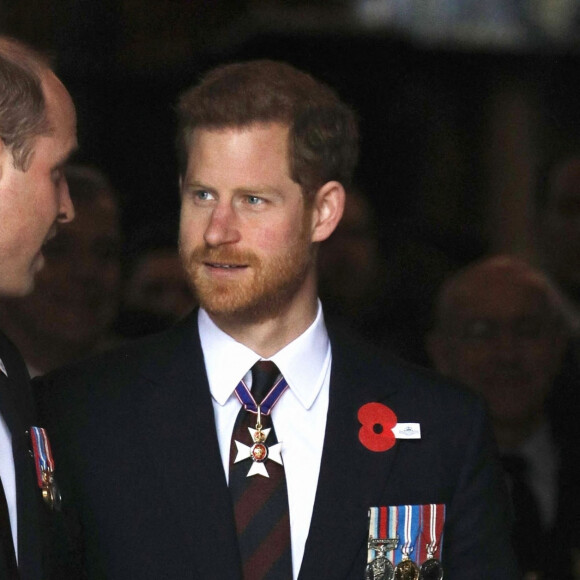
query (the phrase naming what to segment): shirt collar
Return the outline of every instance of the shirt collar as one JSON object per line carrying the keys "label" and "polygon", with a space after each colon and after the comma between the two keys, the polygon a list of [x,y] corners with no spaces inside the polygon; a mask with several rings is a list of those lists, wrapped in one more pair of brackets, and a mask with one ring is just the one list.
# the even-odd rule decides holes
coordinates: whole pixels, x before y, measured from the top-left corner
{"label": "shirt collar", "polygon": [[[306,409],[310,408],[318,395],[330,366],[330,343],[324,322],[321,305],[319,300],[316,318],[306,331],[270,358],[279,368],[295,396]],[[211,393],[216,402],[223,406],[231,395],[239,382],[261,357],[256,353],[219,329],[204,310],[200,309],[198,315],[198,325],[204,359]]]}
{"label": "shirt collar", "polygon": [[8,374],[5,366],[4,363],[0,357],[0,370],[7,378],[8,376]]}

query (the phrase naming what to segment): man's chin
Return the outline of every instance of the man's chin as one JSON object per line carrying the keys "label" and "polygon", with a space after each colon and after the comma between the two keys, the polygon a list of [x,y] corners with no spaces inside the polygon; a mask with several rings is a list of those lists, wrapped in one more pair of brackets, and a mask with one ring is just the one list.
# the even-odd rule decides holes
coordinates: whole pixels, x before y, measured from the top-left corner
{"label": "man's chin", "polygon": [[199,305],[213,317],[220,318],[244,318],[255,313],[256,309],[253,305],[248,304],[237,301],[231,301],[205,300],[199,299]]}
{"label": "man's chin", "polygon": [[30,272],[29,270],[28,274],[18,278],[9,278],[5,280],[0,280],[0,296],[8,298],[22,298],[32,293],[35,287],[35,277],[34,279],[35,272]]}
{"label": "man's chin", "polygon": [[223,296],[218,299],[215,295],[208,299],[199,298],[199,305],[215,320],[219,320],[238,323],[254,323],[267,320],[276,316],[279,311],[278,301],[274,300],[269,300],[262,295],[258,300],[256,296],[245,297],[238,294],[231,296]]}

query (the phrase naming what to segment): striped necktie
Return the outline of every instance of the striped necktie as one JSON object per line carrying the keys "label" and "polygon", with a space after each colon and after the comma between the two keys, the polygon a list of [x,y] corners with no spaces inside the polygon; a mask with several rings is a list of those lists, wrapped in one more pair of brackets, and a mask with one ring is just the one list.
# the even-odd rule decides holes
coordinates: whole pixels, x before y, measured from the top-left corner
{"label": "striped necktie", "polygon": [[[266,459],[265,464],[268,477],[259,474],[247,476],[253,460],[249,459],[234,463],[237,452],[235,440],[250,447],[254,444],[248,428],[256,428],[258,415],[247,411],[242,406],[236,420],[232,436],[230,455],[230,476],[229,485],[234,507],[237,532],[243,567],[243,580],[292,580],[292,563],[291,558],[289,512],[286,481],[284,467],[273,460]],[[259,361],[252,368],[252,396],[259,405],[274,385],[279,375],[279,370],[272,361]],[[278,442],[271,419],[271,415],[261,415],[260,419],[263,430],[270,428],[265,444],[269,449]]]}

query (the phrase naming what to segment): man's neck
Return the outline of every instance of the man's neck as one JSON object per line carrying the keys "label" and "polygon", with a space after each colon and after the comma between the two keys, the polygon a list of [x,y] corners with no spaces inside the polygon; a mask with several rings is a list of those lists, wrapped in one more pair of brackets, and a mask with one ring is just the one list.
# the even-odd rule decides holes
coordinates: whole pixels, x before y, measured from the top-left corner
{"label": "man's neck", "polygon": [[223,316],[208,313],[213,322],[224,332],[239,342],[243,344],[264,358],[269,358],[279,351],[303,333],[312,323],[316,318],[318,307],[317,300],[315,296],[307,305],[302,305],[298,308],[291,304],[280,310],[274,316],[256,320],[249,320],[245,317]]}

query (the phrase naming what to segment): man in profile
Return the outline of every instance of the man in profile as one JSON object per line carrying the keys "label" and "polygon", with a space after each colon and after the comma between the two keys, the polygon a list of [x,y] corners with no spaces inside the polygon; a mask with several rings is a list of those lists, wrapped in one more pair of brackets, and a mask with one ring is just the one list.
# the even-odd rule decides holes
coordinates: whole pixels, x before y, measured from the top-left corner
{"label": "man in profile", "polygon": [[135,342],[85,363],[48,376],[38,394],[53,434],[55,455],[66,475],[62,494],[71,501],[65,508],[78,516],[79,542],[89,577],[115,579],[332,579],[393,578],[417,578],[421,567],[430,578],[515,580],[501,476],[481,401],[438,378],[380,355],[370,346],[325,325],[321,303],[317,299],[316,260],[318,245],[330,236],[340,221],[357,154],[358,132],[354,114],[328,87],[289,65],[270,61],[254,61],[220,67],[208,73],[201,83],[182,95],[179,105],[181,178],[180,251],[201,308],[164,333]]}
{"label": "man in profile", "polygon": [[[44,264],[43,247],[56,233],[58,224],[70,221],[75,216],[63,170],[67,158],[76,147],[76,115],[70,96],[43,58],[27,47],[11,39],[0,37],[0,296],[23,296],[33,289],[35,276]],[[29,431],[36,424],[28,375],[19,353],[4,335],[0,334],[0,577],[9,579],[22,578],[27,580],[43,578],[46,506],[42,505],[44,492],[49,494],[55,490],[39,486],[34,458],[28,454],[32,447]],[[47,496],[49,507],[55,507]]]}
{"label": "man in profile", "polygon": [[121,281],[121,261],[120,257],[121,237],[120,210],[116,193],[106,176],[96,168],[84,165],[70,164],[64,169],[70,196],[75,206],[75,220],[61,227],[58,234],[46,244],[43,253],[47,263],[37,277],[34,291],[23,297],[13,297],[0,300],[0,327],[18,348],[32,377],[41,375],[107,347],[113,342],[112,325],[117,314]]}

